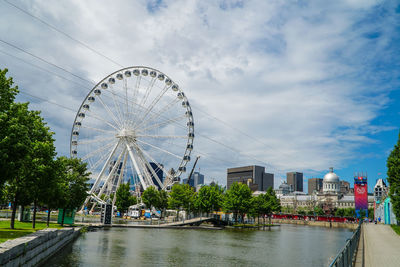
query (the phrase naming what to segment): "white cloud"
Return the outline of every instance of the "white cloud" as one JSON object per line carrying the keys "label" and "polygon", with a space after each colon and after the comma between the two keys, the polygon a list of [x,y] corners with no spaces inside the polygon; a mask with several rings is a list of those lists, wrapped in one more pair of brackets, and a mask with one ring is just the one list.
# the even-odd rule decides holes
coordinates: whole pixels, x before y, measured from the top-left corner
{"label": "white cloud", "polygon": [[[123,65],[145,65],[160,69],[179,83],[194,106],[196,128],[195,153],[205,153],[213,156],[204,156],[198,163],[206,176],[225,184],[226,168],[244,164],[273,165],[272,171],[281,176],[287,169],[314,172],[333,166],[340,168],[357,155],[355,151],[363,145],[374,141],[370,134],[383,129],[371,124],[388,102],[386,88],[374,74],[374,60],[394,51],[386,51],[390,33],[385,24],[392,17],[382,18],[379,24],[360,23],[368,14],[372,14],[379,2],[371,1],[313,2],[305,4],[298,2],[283,3],[272,1],[164,1],[160,3],[152,1],[71,1],[67,2],[23,1],[15,4],[26,9]],[[0,3],[0,36],[89,80],[98,81],[119,67],[4,3]],[[88,89],[48,75],[0,54],[0,59],[9,69],[21,89],[74,109],[78,108]],[[75,114],[46,103],[39,103],[31,106],[43,110],[44,116],[56,133],[58,154],[68,154],[70,128]],[[199,108],[258,139],[254,140],[195,110]],[[365,37],[371,27],[381,34],[378,44]],[[201,136],[207,136],[242,152],[238,153],[214,143]],[[0,50],[15,51],[2,44]],[[72,76],[66,75],[82,84],[88,84]],[[59,74],[63,71],[51,69]],[[36,64],[44,65],[36,60]]]}

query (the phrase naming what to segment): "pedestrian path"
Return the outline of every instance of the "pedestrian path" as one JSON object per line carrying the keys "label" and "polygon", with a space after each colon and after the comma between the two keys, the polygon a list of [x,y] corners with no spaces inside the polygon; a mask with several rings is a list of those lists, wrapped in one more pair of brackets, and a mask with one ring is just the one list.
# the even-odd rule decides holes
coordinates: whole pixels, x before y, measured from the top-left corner
{"label": "pedestrian path", "polygon": [[393,230],[389,225],[377,224],[378,225],[365,223],[363,226],[364,228],[364,253],[365,267],[374,267],[378,266],[387,267],[396,267],[400,266],[400,236],[396,234]]}

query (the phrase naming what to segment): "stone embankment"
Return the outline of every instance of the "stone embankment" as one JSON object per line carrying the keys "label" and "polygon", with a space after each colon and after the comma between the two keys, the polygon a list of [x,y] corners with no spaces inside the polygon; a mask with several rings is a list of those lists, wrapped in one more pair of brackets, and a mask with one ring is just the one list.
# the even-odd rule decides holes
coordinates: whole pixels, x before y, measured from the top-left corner
{"label": "stone embankment", "polygon": [[351,223],[335,222],[315,221],[298,220],[282,219],[272,219],[273,224],[274,223],[291,224],[301,225],[316,226],[325,227],[342,228],[355,229],[358,227],[358,223]]}
{"label": "stone embankment", "polygon": [[51,256],[79,235],[81,227],[77,227],[75,228],[69,228],[57,229],[49,228],[42,230],[36,232],[26,236],[4,242],[0,244],[0,266],[34,266],[39,264]]}

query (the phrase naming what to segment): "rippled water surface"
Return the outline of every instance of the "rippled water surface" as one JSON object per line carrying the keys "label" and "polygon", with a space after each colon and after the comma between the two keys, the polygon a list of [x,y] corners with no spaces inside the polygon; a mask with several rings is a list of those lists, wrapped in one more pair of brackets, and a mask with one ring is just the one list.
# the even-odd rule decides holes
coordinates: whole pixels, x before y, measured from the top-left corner
{"label": "rippled water surface", "polygon": [[157,229],[136,229],[114,228],[85,233],[75,241],[69,245],[47,262],[43,266],[327,266],[340,249],[345,243],[352,233],[349,229],[342,229],[289,225],[282,225],[277,227],[273,227],[271,231],[243,230],[203,230]]}

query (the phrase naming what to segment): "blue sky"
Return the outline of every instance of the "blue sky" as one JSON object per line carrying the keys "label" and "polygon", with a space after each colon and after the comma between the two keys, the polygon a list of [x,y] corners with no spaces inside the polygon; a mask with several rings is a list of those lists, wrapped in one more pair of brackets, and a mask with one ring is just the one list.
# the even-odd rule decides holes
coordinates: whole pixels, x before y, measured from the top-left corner
{"label": "blue sky", "polygon": [[[207,181],[215,180],[222,184],[226,184],[226,168],[254,164],[264,166],[275,175],[275,187],[284,179],[286,171],[303,171],[306,177],[322,177],[332,165],[342,179],[352,181],[354,172],[368,172],[370,183],[379,177],[386,178],[386,159],[398,137],[400,122],[399,63],[399,21],[400,7],[397,1],[350,0],[334,1],[166,1],[69,1],[55,2],[26,0],[13,3],[70,35],[123,66],[143,65],[157,68],[171,76],[183,88],[193,107],[196,134],[194,155],[203,155],[198,164]],[[67,106],[69,110],[23,94],[17,98],[21,101],[30,101],[32,108],[39,109],[55,133],[57,150],[60,155],[68,155],[70,129],[77,110],[92,85],[0,42],[0,68],[7,67],[22,91]],[[2,1],[0,5],[0,38],[64,68],[70,72],[96,82],[120,67]],[[13,55],[69,79],[65,80],[11,57],[3,52]]]}

